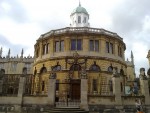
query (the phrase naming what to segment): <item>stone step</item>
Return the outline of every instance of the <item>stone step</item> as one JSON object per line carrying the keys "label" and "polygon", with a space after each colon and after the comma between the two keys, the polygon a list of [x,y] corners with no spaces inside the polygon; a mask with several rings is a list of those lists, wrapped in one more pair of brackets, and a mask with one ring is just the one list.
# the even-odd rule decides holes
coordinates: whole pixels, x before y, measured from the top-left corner
{"label": "stone step", "polygon": [[79,108],[55,108],[51,110],[50,109],[49,113],[89,113],[89,112]]}

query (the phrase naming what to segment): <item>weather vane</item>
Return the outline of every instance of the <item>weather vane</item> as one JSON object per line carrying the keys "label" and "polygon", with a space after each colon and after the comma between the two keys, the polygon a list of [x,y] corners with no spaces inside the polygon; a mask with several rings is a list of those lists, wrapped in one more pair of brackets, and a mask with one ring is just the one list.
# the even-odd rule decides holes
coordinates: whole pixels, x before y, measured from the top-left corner
{"label": "weather vane", "polygon": [[81,6],[80,0],[79,1],[79,6]]}

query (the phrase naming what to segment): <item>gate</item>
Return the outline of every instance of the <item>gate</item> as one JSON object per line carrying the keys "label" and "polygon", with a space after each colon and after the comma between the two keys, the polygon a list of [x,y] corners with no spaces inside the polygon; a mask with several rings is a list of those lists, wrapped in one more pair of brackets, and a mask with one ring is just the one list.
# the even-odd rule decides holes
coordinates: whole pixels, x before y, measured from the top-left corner
{"label": "gate", "polygon": [[79,107],[80,103],[80,80],[70,80],[63,83],[58,83],[60,82],[56,81],[56,90],[55,99],[55,103],[56,107]]}

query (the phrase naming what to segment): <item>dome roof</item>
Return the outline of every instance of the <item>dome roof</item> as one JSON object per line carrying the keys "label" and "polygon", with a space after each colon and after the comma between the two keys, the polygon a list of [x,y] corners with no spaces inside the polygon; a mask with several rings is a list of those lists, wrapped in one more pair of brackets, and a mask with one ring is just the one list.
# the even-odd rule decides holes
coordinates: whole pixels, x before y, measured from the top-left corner
{"label": "dome roof", "polygon": [[79,5],[76,9],[75,8],[71,14],[72,15],[75,13],[83,13],[89,15],[85,8],[83,8],[79,3]]}

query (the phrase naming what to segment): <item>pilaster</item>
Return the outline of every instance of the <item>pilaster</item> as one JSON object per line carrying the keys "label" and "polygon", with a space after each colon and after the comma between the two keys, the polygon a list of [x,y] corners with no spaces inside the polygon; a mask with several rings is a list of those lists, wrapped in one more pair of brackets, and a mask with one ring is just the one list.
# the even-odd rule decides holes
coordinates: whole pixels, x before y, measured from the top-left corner
{"label": "pilaster", "polygon": [[0,80],[0,94],[2,94],[2,92],[3,80]]}
{"label": "pilaster", "polygon": [[148,81],[147,79],[141,79],[140,77],[140,82],[141,88],[140,86],[141,92],[145,97],[145,105],[150,105],[150,96],[148,88],[149,90]]}
{"label": "pilaster", "polygon": [[112,79],[113,83],[113,93],[115,96],[115,104],[119,106],[121,106],[122,105],[121,92],[120,80],[120,76],[116,76],[114,75]]}
{"label": "pilaster", "polygon": [[18,97],[22,98],[23,94],[24,94],[25,82],[25,77],[24,76],[20,76],[19,86],[18,93]]}
{"label": "pilaster", "polygon": [[50,75],[48,89],[48,103],[52,106],[56,105],[55,104],[55,90],[56,78],[56,74],[52,73]]}
{"label": "pilaster", "polygon": [[81,99],[80,108],[83,109],[84,109],[88,111],[88,89],[87,76],[85,75],[86,76],[82,75],[81,76]]}
{"label": "pilaster", "polygon": [[19,113],[21,113],[21,108],[23,101],[23,97],[25,86],[25,79],[27,79],[23,76],[20,76],[19,87],[18,92],[18,96],[20,103],[21,104],[15,105],[15,111]]}

